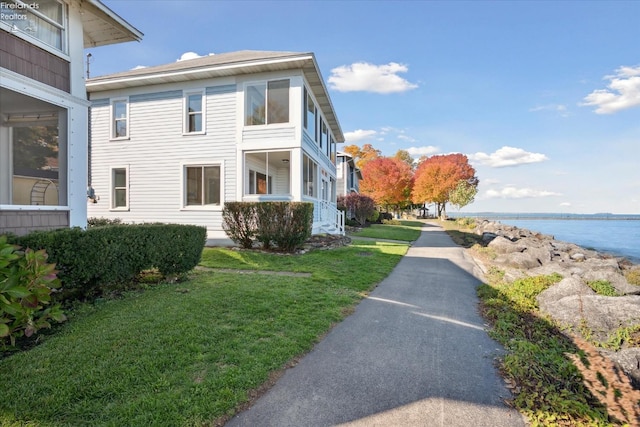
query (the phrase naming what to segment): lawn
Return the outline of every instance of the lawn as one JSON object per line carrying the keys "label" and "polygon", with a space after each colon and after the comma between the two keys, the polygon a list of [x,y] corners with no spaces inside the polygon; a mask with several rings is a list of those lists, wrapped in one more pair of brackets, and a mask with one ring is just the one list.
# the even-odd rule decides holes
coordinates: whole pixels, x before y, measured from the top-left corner
{"label": "lawn", "polygon": [[[206,268],[193,272],[185,283],[152,285],[143,291],[130,292],[120,298],[79,305],[69,313],[70,320],[31,349],[0,359],[1,396],[0,403],[0,426],[165,425],[179,426],[215,425],[231,415],[277,372],[305,353],[337,322],[350,313],[357,302],[389,273],[407,250],[407,245],[372,241],[355,241],[352,245],[332,250],[314,251],[300,255],[287,255],[215,248],[204,249],[201,265]],[[257,272],[246,274],[219,272],[216,268],[253,270]],[[261,274],[265,271],[309,273],[304,276]]]}
{"label": "lawn", "polygon": [[353,237],[361,237],[396,240],[410,242],[415,240],[419,237],[423,223],[418,221],[400,221],[402,225],[373,224],[369,227],[364,228],[357,232],[353,233]]}

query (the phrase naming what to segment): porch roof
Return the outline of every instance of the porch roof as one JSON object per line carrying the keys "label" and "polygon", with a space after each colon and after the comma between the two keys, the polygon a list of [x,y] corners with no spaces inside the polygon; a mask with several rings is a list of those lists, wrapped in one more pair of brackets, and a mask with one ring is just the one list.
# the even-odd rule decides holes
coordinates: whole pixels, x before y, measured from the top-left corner
{"label": "porch roof", "polygon": [[107,45],[131,41],[140,41],[144,34],[137,29],[110,9],[99,0],[87,0],[81,3],[84,44],[85,48]]}
{"label": "porch roof", "polygon": [[92,78],[87,80],[86,86],[89,93],[109,90],[113,90],[157,84],[174,83],[219,77],[224,77],[247,74],[298,69],[302,70],[314,94],[332,129],[337,142],[344,142],[344,136],[326,87],[313,53],[244,50],[242,51],[211,55],[194,59],[179,61],[168,64],[143,68]]}

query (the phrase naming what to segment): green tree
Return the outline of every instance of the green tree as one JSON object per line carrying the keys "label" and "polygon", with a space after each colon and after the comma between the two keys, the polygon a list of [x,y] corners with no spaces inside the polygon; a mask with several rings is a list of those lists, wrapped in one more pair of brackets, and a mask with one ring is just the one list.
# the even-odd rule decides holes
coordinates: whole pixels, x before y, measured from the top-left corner
{"label": "green tree", "polygon": [[458,210],[467,205],[473,202],[478,190],[477,189],[477,179],[475,185],[467,180],[460,180],[456,186],[449,194],[449,203],[458,209]]}
{"label": "green tree", "polygon": [[41,169],[48,164],[48,158],[58,158],[58,133],[57,126],[33,126],[31,127],[18,127],[14,128],[13,133],[14,137],[13,142],[13,155],[14,167],[32,169]]}
{"label": "green tree", "polygon": [[415,165],[414,160],[408,151],[400,149],[401,150],[398,150],[394,156],[394,158],[399,160],[407,164],[413,169],[414,169]]}

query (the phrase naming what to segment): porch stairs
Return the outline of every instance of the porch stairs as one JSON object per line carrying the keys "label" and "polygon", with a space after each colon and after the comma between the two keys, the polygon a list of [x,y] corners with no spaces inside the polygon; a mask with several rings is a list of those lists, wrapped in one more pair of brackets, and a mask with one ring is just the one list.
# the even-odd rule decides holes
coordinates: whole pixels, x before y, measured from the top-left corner
{"label": "porch stairs", "polygon": [[331,204],[326,201],[322,201],[320,205],[321,221],[322,221],[321,232],[323,233],[335,235],[345,235],[345,216],[343,211],[339,210],[336,206]]}

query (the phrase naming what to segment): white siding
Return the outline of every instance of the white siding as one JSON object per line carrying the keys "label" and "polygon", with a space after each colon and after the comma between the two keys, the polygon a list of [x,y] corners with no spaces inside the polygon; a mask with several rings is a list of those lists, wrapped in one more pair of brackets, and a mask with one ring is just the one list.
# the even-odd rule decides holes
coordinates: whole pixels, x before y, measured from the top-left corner
{"label": "white siding", "polygon": [[[92,109],[92,185],[100,199],[97,204],[89,204],[89,217],[120,218],[127,222],[165,222],[194,224],[207,226],[210,237],[218,235],[221,230],[221,207],[212,208],[186,209],[183,205],[182,175],[184,164],[223,164],[223,182],[222,199],[226,201],[235,200],[236,174],[235,111],[235,85],[206,88],[206,133],[202,135],[183,135],[183,100],[181,91],[169,91],[130,96],[129,123],[130,140],[109,141],[109,106],[102,101],[95,103]],[[109,180],[111,167],[129,165],[129,193],[130,205],[128,211],[111,211]]]}

